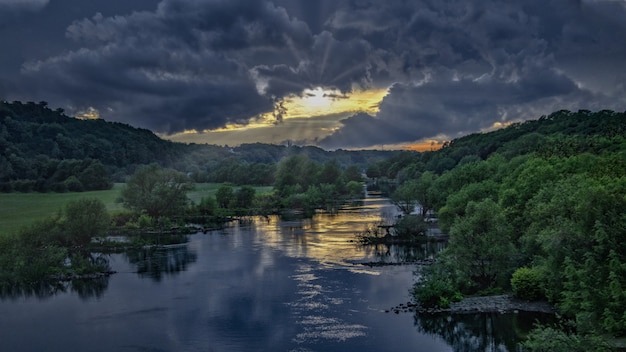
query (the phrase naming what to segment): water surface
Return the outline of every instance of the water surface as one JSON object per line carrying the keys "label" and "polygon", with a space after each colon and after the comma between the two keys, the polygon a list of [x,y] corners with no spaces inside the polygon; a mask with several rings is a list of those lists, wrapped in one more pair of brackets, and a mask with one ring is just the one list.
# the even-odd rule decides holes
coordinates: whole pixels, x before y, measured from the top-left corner
{"label": "water surface", "polygon": [[[319,214],[308,220],[281,221],[277,218],[257,218],[206,234],[191,235],[189,243],[164,248],[139,250],[109,256],[110,265],[117,273],[96,283],[70,286],[64,292],[6,295],[0,301],[0,351],[357,351],[398,351],[507,350],[494,331],[499,331],[498,324],[508,331],[517,327],[505,326],[519,317],[503,318],[505,323],[495,323],[486,315],[474,315],[463,318],[417,316],[411,313],[393,314],[385,311],[409,300],[409,290],[414,281],[414,265],[368,267],[360,263],[383,261],[391,263],[426,258],[442,248],[441,244],[433,244],[419,248],[376,246],[362,246],[355,242],[355,234],[383,217],[393,216],[394,208],[384,198],[368,198],[363,205],[334,214]],[[481,327],[491,320],[491,333]]]}

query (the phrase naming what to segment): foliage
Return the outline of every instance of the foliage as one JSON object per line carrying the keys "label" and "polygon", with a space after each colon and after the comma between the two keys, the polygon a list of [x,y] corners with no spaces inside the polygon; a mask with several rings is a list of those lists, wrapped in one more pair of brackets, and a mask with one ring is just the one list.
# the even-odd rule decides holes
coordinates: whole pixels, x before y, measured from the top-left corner
{"label": "foliage", "polygon": [[518,296],[528,299],[547,298],[556,305],[560,313],[574,321],[577,335],[565,334],[577,344],[585,344],[584,339],[595,334],[626,336],[626,242],[622,240],[626,229],[626,217],[622,210],[626,208],[626,120],[625,113],[580,111],[576,113],[560,111],[534,121],[529,121],[496,131],[468,136],[452,141],[437,152],[424,153],[411,169],[397,171],[397,175],[414,175],[403,182],[418,181],[413,169],[424,167],[435,171],[448,158],[456,160],[456,166],[438,175],[430,185],[441,228],[450,232],[449,245],[432,269],[435,274],[423,277],[422,289],[428,289],[428,281],[444,280],[463,293],[512,289]]}
{"label": "foliage", "polygon": [[106,261],[95,261],[84,249],[93,236],[100,235],[105,231],[109,224],[108,215],[102,202],[95,199],[82,199],[71,202],[54,217],[50,217],[37,221],[13,235],[0,236],[0,289],[17,286],[31,286],[47,280],[59,280],[53,278],[71,274],[84,274],[107,269]]}
{"label": "foliage", "polygon": [[237,189],[234,193],[235,200],[235,204],[237,208],[247,209],[252,207],[256,192],[256,190],[250,186],[246,185]]}
{"label": "foliage", "polygon": [[464,217],[457,219],[451,229],[449,245],[446,249],[455,260],[459,272],[474,282],[479,290],[489,288],[505,279],[505,275],[511,270],[512,263],[511,259],[514,249],[511,240],[511,229],[501,208],[491,198],[478,202],[469,202],[466,208]]}
{"label": "foliage", "polygon": [[128,181],[126,185],[121,191],[120,202],[127,208],[139,213],[144,212],[155,219],[164,216],[172,216],[182,214],[187,204],[188,200],[186,193],[193,188],[188,178],[184,175],[174,170],[161,168],[155,164],[140,167]]}
{"label": "foliage", "polygon": [[276,192],[282,199],[282,208],[303,210],[308,213],[317,208],[336,209],[342,201],[363,195],[361,183],[354,180],[356,172],[355,168],[342,170],[336,161],[331,161],[321,165],[304,155],[295,155],[284,159],[277,165],[276,180],[274,187]]}
{"label": "foliage", "polygon": [[[185,173],[195,182],[232,183],[236,185],[272,185],[277,164],[281,159],[295,155],[303,155],[319,163],[333,162],[340,168],[352,165],[364,169],[367,164],[400,153],[396,151],[352,151],[340,150],[331,152],[310,146],[304,147],[261,144],[262,143],[245,144],[234,148],[205,145],[176,143],[161,139],[149,130],[135,128],[125,124],[108,122],[101,119],[82,120],[66,116],[61,109],[52,110],[44,103],[0,102],[0,144],[4,152],[0,156],[0,192],[38,192],[78,190],[78,184],[73,180],[65,182],[71,175],[77,176],[84,190],[108,189],[111,185],[110,181],[122,182],[140,166],[153,163]],[[356,180],[354,171],[349,180]]]}
{"label": "foliage", "polygon": [[28,226],[36,221],[44,219],[58,212],[58,210],[64,208],[69,202],[76,201],[82,198],[94,198],[98,199],[104,203],[108,212],[116,213],[123,209],[122,205],[115,202],[123,185],[117,184],[111,190],[78,192],[56,193],[0,193],[0,236],[18,233],[21,228]]}
{"label": "foliage", "polygon": [[215,197],[217,202],[218,207],[223,209],[227,209],[235,206],[236,200],[234,190],[232,186],[228,184],[224,184],[219,187],[216,193]]}
{"label": "foliage", "polygon": [[414,238],[418,236],[424,236],[428,227],[426,222],[424,220],[423,216],[419,215],[404,215],[400,220],[395,223],[395,228],[397,235],[401,238]]}
{"label": "foliage", "polygon": [[103,202],[94,198],[84,198],[68,203],[65,208],[65,218],[62,224],[65,244],[71,246],[85,246],[90,243],[93,237],[100,237],[105,236],[110,224],[110,217]]}
{"label": "foliage", "polygon": [[539,268],[535,267],[530,268],[526,267],[522,267],[515,270],[511,277],[511,287],[514,294],[521,299],[531,300],[539,300],[545,298],[542,285],[543,281],[543,277],[542,272]]}
{"label": "foliage", "polygon": [[459,289],[459,282],[457,282],[458,277],[456,276],[455,269],[451,264],[450,258],[444,255],[440,261],[440,265],[433,265],[422,269],[422,276],[415,285],[412,292],[413,296],[422,307],[429,308],[448,308],[451,303],[462,300],[463,296]]}
{"label": "foliage", "polygon": [[547,352],[609,352],[613,350],[603,337],[596,335],[583,335],[570,332],[568,328],[564,327],[540,326],[536,327],[531,331],[522,345],[530,351]]}
{"label": "foliage", "polygon": [[418,204],[419,191],[418,182],[414,180],[410,180],[399,186],[391,196],[391,200],[397,208],[405,214],[409,214],[413,212],[415,208]]}

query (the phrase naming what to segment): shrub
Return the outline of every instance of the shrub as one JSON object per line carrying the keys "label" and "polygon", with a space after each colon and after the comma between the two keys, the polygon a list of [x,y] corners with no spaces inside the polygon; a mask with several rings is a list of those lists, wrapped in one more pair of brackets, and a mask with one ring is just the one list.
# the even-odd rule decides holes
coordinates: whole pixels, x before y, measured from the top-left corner
{"label": "shrub", "polygon": [[136,217],[137,217],[135,213],[127,211],[119,211],[112,214],[111,213],[111,217],[112,225],[116,227],[122,227],[126,225],[127,223],[135,221]]}
{"label": "shrub", "polygon": [[414,291],[414,298],[424,307],[429,307],[448,308],[451,302],[460,301],[463,297],[453,284],[449,279],[435,276],[430,276],[416,284]]}
{"label": "shrub", "polygon": [[150,216],[146,214],[141,214],[137,220],[137,225],[142,229],[146,229],[151,228],[153,224],[153,220]]}
{"label": "shrub", "polygon": [[73,175],[69,177],[64,181],[64,185],[65,185],[67,190],[71,192],[82,192],[84,189],[83,185],[80,181],[76,176]]}
{"label": "shrub", "polygon": [[530,351],[543,351],[566,352],[608,352],[613,350],[609,344],[600,336],[594,335],[584,335],[567,332],[567,329],[561,326],[556,328],[544,326],[536,326],[529,334],[526,340],[522,344],[524,348]]}
{"label": "shrub", "polygon": [[63,224],[63,228],[66,239],[66,245],[86,246],[91,241],[92,237],[101,237],[105,235],[110,224],[110,217],[103,202],[94,198],[83,198],[70,202],[65,206],[65,221]]}
{"label": "shrub", "polygon": [[514,294],[521,299],[532,300],[539,300],[545,298],[545,295],[542,283],[543,279],[543,275],[538,267],[529,268],[527,267],[523,267],[517,269],[513,274],[511,280],[511,286]]}
{"label": "shrub", "polygon": [[411,237],[415,236],[424,235],[427,229],[427,225],[421,215],[405,215],[397,222],[396,226],[396,230],[397,234],[401,237]]}

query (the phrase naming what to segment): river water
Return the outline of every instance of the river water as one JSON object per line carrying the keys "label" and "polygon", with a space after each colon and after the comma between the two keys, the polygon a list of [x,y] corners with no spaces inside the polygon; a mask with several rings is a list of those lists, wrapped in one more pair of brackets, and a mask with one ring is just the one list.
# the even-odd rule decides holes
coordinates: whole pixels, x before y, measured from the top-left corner
{"label": "river water", "polygon": [[94,283],[69,285],[63,290],[5,294],[0,300],[0,351],[407,351],[476,351],[514,351],[516,340],[531,326],[535,316],[523,314],[480,314],[457,316],[428,316],[411,313],[395,313],[388,310],[410,300],[409,291],[415,279],[416,265],[366,266],[361,263],[377,262],[398,263],[432,257],[444,244],[429,244],[419,248],[376,246],[363,246],[355,242],[355,234],[382,218],[393,216],[395,208],[384,198],[367,198],[363,204],[334,214],[318,214],[308,220],[286,220],[257,218],[216,231],[191,235],[188,243],[164,248],[139,250],[107,257],[115,274]]}

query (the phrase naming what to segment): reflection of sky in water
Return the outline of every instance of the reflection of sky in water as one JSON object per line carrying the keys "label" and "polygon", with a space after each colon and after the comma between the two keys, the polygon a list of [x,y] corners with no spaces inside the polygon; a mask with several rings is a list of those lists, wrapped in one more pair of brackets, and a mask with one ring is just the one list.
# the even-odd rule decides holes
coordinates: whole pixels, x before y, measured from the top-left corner
{"label": "reflection of sky in water", "polygon": [[275,219],[234,226],[225,230],[193,235],[186,248],[162,252],[156,257],[146,258],[147,262],[168,268],[167,276],[137,275],[139,268],[156,268],[141,261],[145,253],[134,257],[135,261],[122,254],[110,256],[110,264],[118,273],[111,277],[105,292],[101,296],[84,299],[70,292],[45,299],[27,298],[0,301],[0,351],[260,351],[370,351],[401,350],[450,351],[442,340],[416,331],[412,315],[383,313],[386,309],[409,300],[408,290],[413,280],[413,265],[369,268],[353,263],[377,260],[375,252],[349,241],[370,222],[375,221],[385,207],[383,203],[371,199],[363,213],[317,216],[312,220],[282,223]]}
{"label": "reflection of sky in water", "polygon": [[379,198],[368,198],[362,207],[346,210],[334,215],[322,213],[316,215],[311,219],[280,221],[275,216],[267,222],[259,222],[255,224],[264,235],[259,239],[260,245],[272,247],[280,250],[290,257],[306,257],[317,261],[321,264],[330,268],[339,267],[346,267],[350,270],[378,275],[379,271],[369,270],[363,266],[355,266],[353,262],[361,262],[378,261],[370,247],[356,245],[357,234],[362,232],[369,226],[396,214],[394,206]]}

